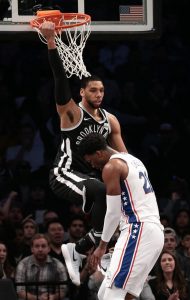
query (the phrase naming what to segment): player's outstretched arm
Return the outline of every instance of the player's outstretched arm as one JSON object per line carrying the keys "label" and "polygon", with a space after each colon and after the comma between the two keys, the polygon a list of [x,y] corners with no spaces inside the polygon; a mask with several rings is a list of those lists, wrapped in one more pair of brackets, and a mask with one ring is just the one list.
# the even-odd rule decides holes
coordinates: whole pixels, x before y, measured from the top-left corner
{"label": "player's outstretched arm", "polygon": [[42,34],[47,40],[48,52],[49,62],[53,73],[55,85],[55,99],[57,107],[57,110],[62,120],[63,115],[64,117],[64,124],[60,124],[64,126],[74,125],[75,121],[75,117],[78,120],[80,112],[79,108],[73,100],[72,97],[68,79],[67,79],[63,65],[56,47],[55,38],[55,23],[48,21],[46,21],[41,25],[40,30]]}

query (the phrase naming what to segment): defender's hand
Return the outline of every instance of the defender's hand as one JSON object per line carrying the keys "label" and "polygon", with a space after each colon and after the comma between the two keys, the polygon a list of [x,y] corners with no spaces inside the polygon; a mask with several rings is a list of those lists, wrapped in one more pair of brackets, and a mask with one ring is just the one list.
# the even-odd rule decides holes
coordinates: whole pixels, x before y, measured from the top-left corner
{"label": "defender's hand", "polygon": [[106,250],[106,247],[105,249],[98,247],[94,252],[91,257],[91,258],[90,262],[93,268],[97,268],[98,265],[100,265],[101,259],[104,254],[105,254]]}

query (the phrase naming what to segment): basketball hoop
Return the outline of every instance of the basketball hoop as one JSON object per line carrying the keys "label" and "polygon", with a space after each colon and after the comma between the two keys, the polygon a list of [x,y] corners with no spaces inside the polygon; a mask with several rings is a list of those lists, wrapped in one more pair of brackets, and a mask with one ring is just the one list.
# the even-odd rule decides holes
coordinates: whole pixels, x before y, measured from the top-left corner
{"label": "basketball hoop", "polygon": [[[39,37],[42,42],[48,44],[45,38],[42,34],[39,28],[41,24],[45,21],[50,21],[55,23],[55,40],[58,51],[61,59],[63,63],[66,74],[68,78],[75,74],[77,76],[81,79],[83,76],[87,77],[91,75],[86,69],[83,59],[83,51],[87,40],[91,32],[91,17],[88,15],[80,13],[62,13],[58,10],[54,10],[50,11],[38,11],[37,14],[37,18],[36,18],[30,22],[31,26],[38,32]],[[62,36],[63,31],[65,32],[66,42]]]}

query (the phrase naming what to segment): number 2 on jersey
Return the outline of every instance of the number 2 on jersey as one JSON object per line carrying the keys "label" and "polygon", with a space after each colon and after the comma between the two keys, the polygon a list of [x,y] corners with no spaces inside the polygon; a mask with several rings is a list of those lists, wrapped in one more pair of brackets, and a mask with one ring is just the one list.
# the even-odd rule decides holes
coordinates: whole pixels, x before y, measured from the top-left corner
{"label": "number 2 on jersey", "polygon": [[143,187],[145,194],[147,194],[153,192],[154,192],[153,188],[146,173],[145,172],[143,173],[144,172],[139,172],[139,179],[142,179],[143,177],[144,181]]}

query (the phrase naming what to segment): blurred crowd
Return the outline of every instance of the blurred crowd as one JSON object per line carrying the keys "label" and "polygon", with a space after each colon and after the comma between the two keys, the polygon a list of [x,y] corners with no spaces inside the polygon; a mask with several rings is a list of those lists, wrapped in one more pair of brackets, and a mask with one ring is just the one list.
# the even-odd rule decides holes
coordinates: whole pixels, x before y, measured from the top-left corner
{"label": "blurred crowd", "polygon": [[[190,133],[190,115],[188,105],[190,94],[190,45],[188,33],[188,17],[190,4],[185,0],[178,1],[164,0],[162,6],[162,35],[154,39],[129,39],[125,35],[121,41],[107,41],[89,39],[84,50],[84,60],[87,68],[91,74],[96,74],[103,79],[105,86],[105,97],[103,106],[118,117],[122,128],[122,134],[129,152],[139,157],[145,164],[149,172],[149,176],[157,196],[162,224],[169,229],[169,238],[165,230],[165,243],[172,243],[161,256],[160,264],[163,256],[167,258],[172,255],[166,251],[174,253],[170,259],[175,261],[176,253],[179,258],[179,266],[186,281],[190,281],[190,181],[189,177],[190,161],[189,157],[190,149],[189,143]],[[0,54],[0,197],[0,264],[4,266],[0,273],[1,277],[15,278],[16,268],[22,259],[31,255],[31,240],[36,233],[48,233],[49,238],[47,242],[51,249],[48,254],[64,263],[60,250],[60,245],[69,241],[77,241],[91,226],[88,216],[82,214],[81,206],[77,203],[68,203],[67,199],[57,200],[49,188],[48,177],[49,169],[53,162],[59,142],[59,122],[54,102],[53,78],[49,67],[46,47],[38,40],[19,40],[18,34],[18,40],[8,41],[1,41]],[[97,289],[102,279],[102,273],[95,273],[97,282],[92,281],[91,275],[95,271],[89,269],[87,260],[83,267],[84,285],[88,287],[89,299],[95,299]],[[64,296],[73,299],[87,299],[82,293],[87,293],[85,288],[69,288],[64,290]],[[74,99],[79,102],[80,81],[74,77],[70,79]],[[181,278],[177,278],[181,295],[179,299],[185,299]],[[152,288],[153,292],[157,284],[161,288],[163,284],[154,283]],[[154,295],[156,299],[164,299]]]}

